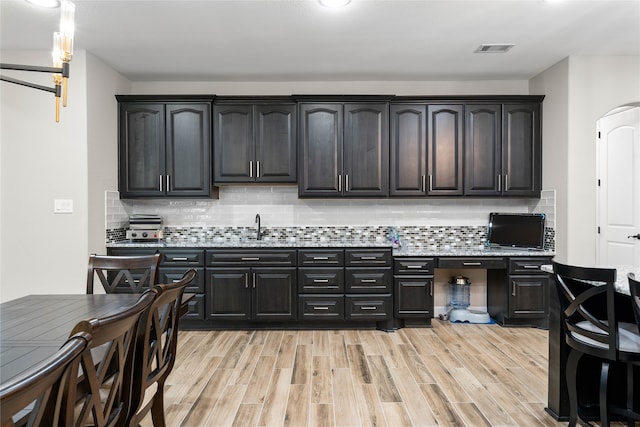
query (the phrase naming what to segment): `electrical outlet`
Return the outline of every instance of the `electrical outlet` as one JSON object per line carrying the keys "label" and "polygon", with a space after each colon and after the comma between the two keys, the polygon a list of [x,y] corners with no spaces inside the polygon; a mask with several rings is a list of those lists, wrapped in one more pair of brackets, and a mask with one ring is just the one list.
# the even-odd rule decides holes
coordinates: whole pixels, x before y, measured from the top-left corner
{"label": "electrical outlet", "polygon": [[71,199],[55,199],[54,202],[54,213],[57,214],[69,213],[73,213],[73,200]]}

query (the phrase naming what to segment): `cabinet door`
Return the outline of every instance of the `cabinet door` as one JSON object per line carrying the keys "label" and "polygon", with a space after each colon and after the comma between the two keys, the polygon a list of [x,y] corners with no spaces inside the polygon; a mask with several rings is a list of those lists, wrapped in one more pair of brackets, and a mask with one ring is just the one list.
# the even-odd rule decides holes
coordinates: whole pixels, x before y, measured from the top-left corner
{"label": "cabinet door", "polygon": [[510,276],[510,286],[509,309],[510,317],[519,318],[542,317],[548,314],[548,294],[549,280],[547,275],[532,275],[530,276]]}
{"label": "cabinet door", "polygon": [[317,104],[301,103],[300,108],[300,136],[299,140],[300,146],[300,168],[299,193],[300,197],[317,196],[334,196],[342,194],[343,146],[343,121],[342,104]]}
{"label": "cabinet door", "polygon": [[249,320],[251,315],[251,286],[252,286],[250,269],[224,269],[207,269],[206,298],[207,319],[230,320]]}
{"label": "cabinet door", "polygon": [[253,105],[227,105],[214,105],[214,126],[215,132],[214,143],[214,182],[254,182],[254,141],[253,118]]}
{"label": "cabinet door", "polygon": [[392,105],[390,107],[390,196],[421,196],[425,194],[427,146],[426,141],[426,105],[417,104],[407,105]]}
{"label": "cabinet door", "polygon": [[120,197],[161,196],[165,195],[165,121],[164,104],[158,103],[126,103],[119,103],[119,185]]}
{"label": "cabinet door", "polygon": [[501,154],[502,141],[501,104],[467,104],[466,109],[466,134],[465,195],[500,195],[502,188],[502,177]]}
{"label": "cabinet door", "polygon": [[167,196],[209,196],[211,191],[211,170],[210,157],[211,135],[210,126],[211,114],[209,104],[167,104],[166,109],[166,136]]}
{"label": "cabinet door", "polygon": [[344,160],[343,195],[350,196],[388,196],[389,170],[389,138],[388,115],[388,104],[384,103],[377,104],[344,104]]}
{"label": "cabinet door", "polygon": [[541,189],[541,147],[540,124],[540,104],[529,103],[531,104],[504,104],[503,109],[503,149],[502,153],[503,185],[503,195],[520,196],[534,196],[539,197]]}
{"label": "cabinet door", "polygon": [[296,319],[296,304],[297,300],[296,289],[296,268],[254,268],[252,271],[253,300],[252,319],[265,321]]}
{"label": "cabinet door", "polygon": [[428,134],[427,141],[428,149],[427,158],[428,170],[427,195],[463,195],[463,105],[455,105],[428,105]]}
{"label": "cabinet door", "polygon": [[433,317],[433,277],[418,276],[410,277],[396,276],[395,280],[395,292],[394,296],[395,308],[395,316],[399,318],[409,318],[414,317],[429,318]]}
{"label": "cabinet door", "polygon": [[296,130],[297,124],[295,104],[282,104],[278,105],[255,105],[255,128],[256,132],[255,155],[255,176],[257,182],[296,182],[297,160],[297,138]]}

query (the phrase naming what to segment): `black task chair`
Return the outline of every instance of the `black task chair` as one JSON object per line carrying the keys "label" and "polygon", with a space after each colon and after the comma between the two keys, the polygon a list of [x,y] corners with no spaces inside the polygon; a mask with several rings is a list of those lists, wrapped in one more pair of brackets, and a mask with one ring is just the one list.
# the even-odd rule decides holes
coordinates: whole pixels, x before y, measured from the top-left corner
{"label": "black task chair", "polygon": [[146,288],[150,288],[158,283],[158,267],[162,259],[162,254],[157,253],[153,255],[129,256],[116,256],[90,255],[88,266],[86,294],[94,294],[94,280],[96,276],[102,285],[106,293],[140,293]]}
{"label": "black task chair", "polygon": [[26,426],[30,427],[51,426],[71,426],[60,421],[60,413],[65,411],[62,407],[63,397],[66,386],[71,365],[77,362],[87,348],[91,340],[91,335],[84,333],[79,333],[69,338],[67,342],[52,356],[28,370],[4,383],[0,387],[0,419],[2,427]]}
{"label": "black task chair", "polygon": [[609,407],[607,399],[610,366],[616,362],[635,363],[640,359],[640,338],[635,324],[620,322],[616,316],[615,295],[616,269],[576,267],[553,262],[556,287],[561,308],[561,318],[566,343],[571,349],[567,360],[566,375],[570,405],[570,414],[569,427],[575,426],[578,420],[584,425],[589,425],[586,413],[578,404],[577,373],[580,360],[585,354],[595,358],[600,362],[599,387],[599,416],[602,427],[609,426]]}

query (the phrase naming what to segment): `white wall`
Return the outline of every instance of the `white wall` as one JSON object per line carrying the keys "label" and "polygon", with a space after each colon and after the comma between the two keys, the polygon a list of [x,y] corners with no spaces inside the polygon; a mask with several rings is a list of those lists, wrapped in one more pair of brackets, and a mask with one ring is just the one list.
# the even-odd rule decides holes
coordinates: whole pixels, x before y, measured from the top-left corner
{"label": "white wall", "polygon": [[117,101],[113,95],[130,93],[131,82],[106,65],[99,58],[87,53],[87,163],[90,167],[90,171],[87,176],[88,186],[87,206],[88,216],[88,249],[90,253],[104,253],[105,231],[105,191],[117,188],[117,158],[118,150],[117,143],[118,139],[117,130]]}
{"label": "white wall", "polygon": [[[546,93],[543,117],[544,134],[543,187],[557,189],[557,210],[556,244],[559,260],[573,264],[592,265],[596,262],[596,121],[615,107],[640,101],[640,56],[574,56],[550,68],[531,80],[532,93]],[[565,173],[567,183],[563,182]]]}
{"label": "white wall", "polygon": [[[32,293],[66,293],[83,292],[86,276],[87,230],[87,154],[86,141],[87,127],[86,104],[86,54],[77,51],[72,64],[67,108],[62,108],[60,123],[55,122],[54,97],[51,93],[2,82],[1,87],[0,139],[2,148],[0,197],[2,201],[0,279],[0,300],[5,301]],[[51,62],[51,52],[14,52],[2,51],[2,62],[47,65]],[[52,87],[51,75],[13,72],[12,76]],[[74,212],[70,214],[53,214],[54,199],[72,199]]]}

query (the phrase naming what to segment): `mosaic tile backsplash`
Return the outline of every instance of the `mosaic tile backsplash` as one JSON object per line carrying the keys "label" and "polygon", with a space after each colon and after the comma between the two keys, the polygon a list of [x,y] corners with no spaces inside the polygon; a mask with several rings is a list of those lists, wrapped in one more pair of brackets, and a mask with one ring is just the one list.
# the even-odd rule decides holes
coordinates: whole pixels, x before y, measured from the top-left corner
{"label": "mosaic tile backsplash", "polygon": [[430,199],[318,200],[298,199],[296,187],[223,187],[217,200],[120,200],[117,192],[107,192],[105,219],[107,231],[107,243],[115,243],[124,240],[129,214],[146,213],[161,215],[164,221],[165,241],[173,243],[206,242],[218,242],[243,239],[248,236],[254,236],[256,231],[254,220],[256,212],[262,215],[263,241],[284,243],[311,242],[387,241],[389,228],[393,227],[398,231],[403,246],[419,246],[444,248],[477,247],[485,244],[488,213],[492,211],[546,213],[545,250],[555,250],[555,190],[544,190],[540,199]]}

